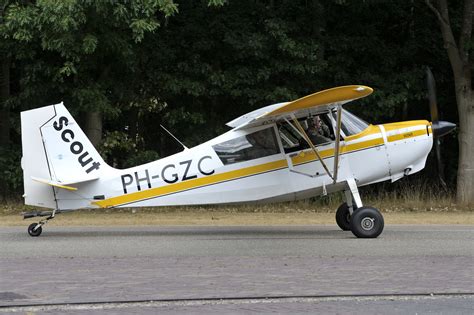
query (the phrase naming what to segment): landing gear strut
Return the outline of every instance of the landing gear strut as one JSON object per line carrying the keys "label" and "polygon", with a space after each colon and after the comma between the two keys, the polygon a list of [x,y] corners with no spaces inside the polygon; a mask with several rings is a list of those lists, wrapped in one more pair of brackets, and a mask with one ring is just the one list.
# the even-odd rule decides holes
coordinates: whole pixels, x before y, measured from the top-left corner
{"label": "landing gear strut", "polygon": [[24,219],[26,219],[34,217],[42,216],[46,216],[48,217],[42,220],[37,223],[33,223],[28,226],[28,234],[33,237],[37,237],[41,235],[42,231],[42,226],[44,225],[50,220],[54,218],[56,213],[60,213],[56,210],[51,211],[34,212],[26,213],[24,215]]}
{"label": "landing gear strut", "polygon": [[33,237],[38,237],[42,232],[42,226],[38,223],[33,223],[28,226],[28,234]]}
{"label": "landing gear strut", "polygon": [[378,209],[371,207],[363,206],[358,190],[357,185],[354,179],[347,180],[348,188],[345,192],[345,200],[346,202],[340,205],[336,212],[336,221],[339,227],[344,231],[350,230],[357,238],[376,238],[382,233],[384,226],[384,220],[382,215]]}

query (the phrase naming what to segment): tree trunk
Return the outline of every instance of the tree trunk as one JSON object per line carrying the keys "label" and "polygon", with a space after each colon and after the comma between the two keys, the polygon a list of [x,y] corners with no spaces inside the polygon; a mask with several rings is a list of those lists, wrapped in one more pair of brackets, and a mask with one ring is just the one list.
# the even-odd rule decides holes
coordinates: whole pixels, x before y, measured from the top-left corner
{"label": "tree trunk", "polygon": [[99,145],[102,140],[102,113],[98,112],[87,112],[86,115],[85,132],[91,142],[95,147],[97,149]]}
{"label": "tree trunk", "polygon": [[474,102],[474,93],[472,89],[471,64],[469,44],[472,40],[473,4],[474,0],[464,0],[462,20],[462,25],[458,42],[456,41],[451,28],[447,0],[437,0],[435,5],[431,3],[431,0],[425,0],[426,4],[434,13],[438,20],[440,26],[444,44],[449,58],[453,73],[455,84],[455,90],[459,119],[459,160],[457,176],[457,202],[465,205],[470,204],[474,204]]}
{"label": "tree trunk", "polygon": [[10,110],[5,106],[5,102],[7,101],[10,96],[10,61],[8,58],[1,61],[0,84],[0,147],[7,148],[10,144]]}
{"label": "tree trunk", "polygon": [[460,113],[459,118],[459,157],[457,177],[457,202],[465,205],[470,204],[474,204],[474,105],[473,92],[468,86],[464,86],[465,90],[457,87],[456,95],[458,104],[458,108]]}

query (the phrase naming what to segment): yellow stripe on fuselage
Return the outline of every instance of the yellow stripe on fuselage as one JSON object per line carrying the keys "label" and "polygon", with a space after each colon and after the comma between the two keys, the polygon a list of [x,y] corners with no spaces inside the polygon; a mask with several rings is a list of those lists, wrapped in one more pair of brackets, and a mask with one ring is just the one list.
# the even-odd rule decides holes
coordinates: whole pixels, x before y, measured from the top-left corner
{"label": "yellow stripe on fuselage", "polygon": [[186,190],[223,182],[230,180],[276,170],[287,167],[287,160],[279,160],[263,164],[240,169],[218,174],[211,175],[204,177],[190,180],[146,190],[123,195],[99,201],[94,202],[92,203],[103,208],[110,207],[140,201]]}
{"label": "yellow stripe on fuselage", "polygon": [[398,122],[383,124],[384,128],[387,132],[403,128],[412,127],[420,125],[424,125],[426,126],[430,124],[428,121],[424,120],[414,120],[410,121],[406,121]]}
{"label": "yellow stripe on fuselage", "polygon": [[[340,149],[341,154],[360,150],[381,145],[383,145],[383,138],[379,138],[373,139],[357,143],[343,145]],[[292,158],[293,165],[297,165],[313,161],[317,159],[315,153],[307,150],[302,152],[296,156]],[[319,153],[323,159],[326,158],[333,157],[335,152],[333,148],[319,151]]]}
{"label": "yellow stripe on fuselage", "polygon": [[[104,208],[122,205],[162,196],[187,190],[220,183],[227,181],[263,173],[289,167],[286,160],[280,160],[218,174],[215,174],[204,177],[167,185],[142,191],[135,192],[103,200],[92,202],[98,206]],[[371,126],[370,130],[363,132],[365,136],[373,134],[380,134],[380,137],[356,143],[347,143],[340,148],[341,154],[348,153],[379,146],[384,144],[383,139],[377,126]],[[299,165],[317,160],[315,153],[309,150],[303,151],[292,159],[293,165]],[[397,141],[419,136],[428,132],[425,129],[407,132],[397,135],[392,135],[387,138],[389,142]],[[334,148],[319,151],[322,158],[329,158],[334,156]],[[401,128],[428,123],[425,121],[415,121],[408,123],[409,122],[398,123]],[[392,131],[395,124],[389,124]],[[360,138],[357,134],[351,140]]]}
{"label": "yellow stripe on fuselage", "polygon": [[415,137],[423,135],[428,135],[427,130],[425,129],[423,130],[418,130],[406,132],[401,134],[393,135],[387,137],[388,141],[388,142],[392,142],[402,140],[409,138]]}
{"label": "yellow stripe on fuselage", "polygon": [[380,133],[380,129],[379,126],[375,125],[369,125],[366,129],[359,133],[345,137],[345,141],[348,142],[358,139],[374,134],[378,134]]}

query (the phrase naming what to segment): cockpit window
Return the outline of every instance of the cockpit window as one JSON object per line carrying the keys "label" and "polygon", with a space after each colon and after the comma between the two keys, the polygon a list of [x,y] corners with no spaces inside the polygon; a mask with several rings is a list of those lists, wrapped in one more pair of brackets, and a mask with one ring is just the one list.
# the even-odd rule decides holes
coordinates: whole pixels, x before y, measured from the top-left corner
{"label": "cockpit window", "polygon": [[[334,141],[335,137],[333,131],[331,121],[327,113],[297,119],[312,142],[316,146],[329,144]],[[299,132],[295,131],[296,127],[290,126],[288,122],[280,122],[278,125],[279,132],[285,153],[293,152],[309,148],[309,145]]]}
{"label": "cockpit window", "polygon": [[331,142],[335,139],[332,130],[330,121],[325,113],[321,115],[309,117],[306,121],[307,128],[305,128],[305,131],[311,140],[314,145],[319,145],[326,144]]}
{"label": "cockpit window", "polygon": [[271,127],[243,136],[214,145],[213,148],[225,166],[226,165],[251,160],[280,153],[275,133],[273,127]]}
{"label": "cockpit window", "polygon": [[[342,111],[341,126],[342,124],[341,128],[346,137],[347,136],[348,136],[360,133],[361,132],[366,129],[369,125],[369,124],[360,118],[348,111],[344,109]],[[337,113],[335,110],[333,113],[334,120],[337,121]]]}

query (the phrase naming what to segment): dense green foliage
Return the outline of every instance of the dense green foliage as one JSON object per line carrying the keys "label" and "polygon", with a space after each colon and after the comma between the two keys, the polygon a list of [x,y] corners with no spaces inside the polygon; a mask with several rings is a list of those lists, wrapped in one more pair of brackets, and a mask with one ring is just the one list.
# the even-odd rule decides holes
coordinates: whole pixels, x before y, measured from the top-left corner
{"label": "dense green foliage", "polygon": [[[278,1],[221,1],[161,0],[119,1],[40,0],[36,1],[2,1],[0,23],[0,55],[3,62],[8,62],[11,70],[8,97],[1,100],[3,108],[10,112],[10,141],[1,144],[0,171],[4,185],[2,195],[21,194],[19,111],[64,101],[75,116],[79,117],[88,111],[102,112],[104,119],[104,135],[100,149],[110,164],[119,167],[127,167],[176,152],[180,147],[158,127],[162,123],[188,146],[193,146],[226,130],[225,122],[252,110],[270,104],[294,99],[322,89],[348,84],[365,84],[375,88],[374,95],[348,107],[372,123],[413,119],[430,119],[426,96],[424,66],[432,67],[437,80],[441,117],[456,123],[457,115],[451,71],[435,19],[424,3],[416,1],[296,1],[292,0]],[[445,141],[448,181],[454,184],[457,159],[457,144],[454,133]],[[453,26],[459,25],[459,2],[452,1]]]}

